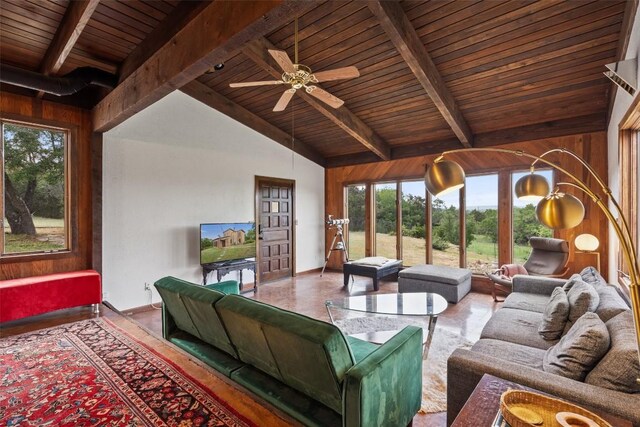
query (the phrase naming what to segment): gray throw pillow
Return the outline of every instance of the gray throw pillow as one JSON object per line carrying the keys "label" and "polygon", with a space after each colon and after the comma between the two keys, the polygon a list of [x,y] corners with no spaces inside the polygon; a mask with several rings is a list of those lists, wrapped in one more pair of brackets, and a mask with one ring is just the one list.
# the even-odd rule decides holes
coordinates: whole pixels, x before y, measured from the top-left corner
{"label": "gray throw pillow", "polygon": [[615,317],[622,312],[629,311],[630,307],[626,303],[620,296],[615,286],[611,285],[600,285],[595,288],[599,296],[599,303],[596,312],[604,322],[606,322]]}
{"label": "gray throw pillow", "polygon": [[567,281],[563,286],[563,288],[565,292],[569,292],[572,287],[573,287],[575,283],[582,280],[581,276],[578,274],[573,274]]}
{"label": "gray throw pillow", "polygon": [[570,324],[569,327],[580,317],[587,312],[595,312],[599,303],[599,296],[596,290],[590,285],[584,282],[580,279],[576,279],[573,284],[567,292],[567,297],[569,301],[570,309],[568,320]]}
{"label": "gray throw pillow", "polygon": [[607,327],[595,313],[586,313],[578,319],[568,332],[558,343],[547,350],[543,359],[543,371],[559,375],[579,381],[583,381],[587,375],[607,352],[610,345],[610,337]]}
{"label": "gray throw pillow", "polygon": [[556,287],[553,291],[550,299],[545,308],[542,321],[538,329],[539,334],[546,340],[556,340],[561,337],[568,319],[570,307],[567,295],[562,287]]}
{"label": "gray throw pillow", "polygon": [[591,266],[584,268],[579,274],[583,281],[597,288],[599,286],[606,286],[607,283],[598,271],[598,270]]}
{"label": "gray throw pillow", "polygon": [[625,311],[605,323],[610,335],[611,343],[610,349],[602,359],[587,376],[585,382],[596,386],[627,393],[640,393],[640,385],[636,380],[640,375],[640,367],[635,340],[635,332],[632,311]]}

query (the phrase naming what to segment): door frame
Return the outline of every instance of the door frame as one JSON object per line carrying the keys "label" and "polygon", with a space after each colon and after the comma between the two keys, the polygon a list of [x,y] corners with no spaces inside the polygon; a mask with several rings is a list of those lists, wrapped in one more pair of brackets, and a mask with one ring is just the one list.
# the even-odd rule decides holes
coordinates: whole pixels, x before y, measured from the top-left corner
{"label": "door frame", "polygon": [[[254,212],[256,227],[256,231],[260,230],[260,217],[259,213],[260,209],[260,184],[266,182],[282,184],[291,186],[291,269],[291,277],[297,277],[296,266],[296,230],[297,226],[296,209],[296,191],[295,180],[282,178],[271,177],[255,175],[254,196],[255,201]],[[260,280],[261,275],[260,266],[261,251],[260,250],[260,239],[256,235],[257,273],[258,280]]]}

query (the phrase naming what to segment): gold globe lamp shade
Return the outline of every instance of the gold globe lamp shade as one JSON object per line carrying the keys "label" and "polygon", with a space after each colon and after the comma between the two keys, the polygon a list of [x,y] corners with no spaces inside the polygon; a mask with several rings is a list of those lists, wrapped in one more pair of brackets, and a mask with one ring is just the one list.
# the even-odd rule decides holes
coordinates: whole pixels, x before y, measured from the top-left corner
{"label": "gold globe lamp shade", "polygon": [[580,235],[575,238],[574,243],[575,247],[579,250],[585,252],[593,252],[597,250],[599,246],[599,241],[596,236],[586,233]]}
{"label": "gold globe lamp shade", "polygon": [[551,190],[546,179],[541,175],[532,173],[522,177],[516,182],[515,189],[515,193],[518,199],[522,200],[538,202],[547,196]]}
{"label": "gold globe lamp shade", "polygon": [[543,199],[538,204],[536,210],[537,219],[543,224],[549,228],[556,230],[572,228],[580,224],[584,218],[585,211],[582,202],[573,195],[555,191]]}
{"label": "gold globe lamp shade", "polygon": [[465,183],[465,173],[461,166],[455,162],[447,160],[439,160],[434,163],[427,171],[425,174],[425,184],[427,189],[435,198],[463,187]]}

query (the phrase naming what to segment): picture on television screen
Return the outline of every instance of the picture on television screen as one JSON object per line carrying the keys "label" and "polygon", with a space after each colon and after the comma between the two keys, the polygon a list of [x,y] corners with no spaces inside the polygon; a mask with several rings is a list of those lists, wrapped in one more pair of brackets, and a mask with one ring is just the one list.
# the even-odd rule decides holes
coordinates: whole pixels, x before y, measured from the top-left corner
{"label": "picture on television screen", "polygon": [[248,223],[213,223],[200,225],[200,258],[201,264],[219,263],[256,257],[256,237],[255,222]]}

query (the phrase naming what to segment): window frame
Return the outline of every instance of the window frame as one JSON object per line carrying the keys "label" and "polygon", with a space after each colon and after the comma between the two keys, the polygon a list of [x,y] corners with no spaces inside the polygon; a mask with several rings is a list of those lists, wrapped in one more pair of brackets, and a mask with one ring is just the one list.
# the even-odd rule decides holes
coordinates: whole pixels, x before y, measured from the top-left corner
{"label": "window frame", "polygon": [[2,205],[4,210],[4,134],[3,129],[5,123],[27,127],[44,129],[62,132],[65,134],[64,151],[64,166],[65,204],[64,213],[66,247],[65,249],[46,251],[16,253],[4,254],[5,243],[4,214],[3,209],[3,224],[0,228],[0,258],[3,263],[37,261],[70,258],[78,255],[78,217],[77,213],[78,207],[78,192],[79,188],[77,174],[77,168],[72,166],[77,163],[78,155],[76,145],[79,130],[79,126],[53,120],[49,120],[12,114],[2,113],[0,117],[0,129],[2,133],[0,137],[0,172]]}

